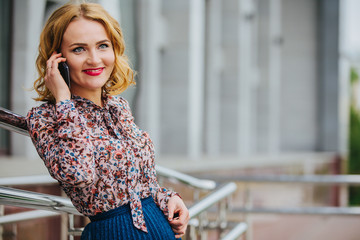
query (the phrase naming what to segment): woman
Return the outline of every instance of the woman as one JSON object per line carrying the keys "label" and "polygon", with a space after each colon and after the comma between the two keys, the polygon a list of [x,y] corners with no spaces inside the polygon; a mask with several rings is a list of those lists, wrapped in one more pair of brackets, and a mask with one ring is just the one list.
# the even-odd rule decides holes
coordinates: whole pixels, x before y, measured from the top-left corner
{"label": "woman", "polygon": [[[133,84],[133,73],[124,54],[124,45],[122,33],[118,23],[99,5],[90,3],[75,4],[69,3],[56,10],[49,18],[40,37],[39,53],[36,64],[39,76],[33,86],[39,96],[36,100],[46,102],[40,106],[32,109],[27,116],[29,131],[34,144],[50,173],[59,183],[78,211],[91,219],[91,223],[86,226],[81,239],[175,239],[184,235],[189,217],[188,211],[177,193],[160,187],[157,182],[154,161],[154,147],[147,133],[139,129],[135,124],[128,104],[124,98],[114,96],[125,90],[129,85]],[[59,72],[58,64],[66,61],[70,71],[70,89]]]}

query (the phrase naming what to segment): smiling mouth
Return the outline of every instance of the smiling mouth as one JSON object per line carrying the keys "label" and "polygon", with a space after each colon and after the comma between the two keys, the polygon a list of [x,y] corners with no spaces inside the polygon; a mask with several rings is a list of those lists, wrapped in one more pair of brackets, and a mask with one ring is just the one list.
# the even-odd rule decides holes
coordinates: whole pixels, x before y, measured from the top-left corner
{"label": "smiling mouth", "polygon": [[97,68],[87,69],[83,70],[84,73],[91,76],[97,76],[101,74],[103,72],[104,68],[105,67],[100,67],[102,68]]}

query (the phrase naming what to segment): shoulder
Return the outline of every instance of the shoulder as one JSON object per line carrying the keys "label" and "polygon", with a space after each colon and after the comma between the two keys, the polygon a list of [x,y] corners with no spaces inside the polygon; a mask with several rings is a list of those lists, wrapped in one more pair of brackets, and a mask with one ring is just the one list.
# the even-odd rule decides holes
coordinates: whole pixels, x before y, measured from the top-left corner
{"label": "shoulder", "polygon": [[120,96],[109,96],[109,103],[114,106],[116,106],[120,108],[128,108],[129,106],[129,105],[128,101],[124,98]]}
{"label": "shoulder", "polygon": [[30,119],[40,117],[50,118],[54,115],[55,109],[55,105],[50,103],[44,103],[39,106],[33,107],[27,114],[27,119]]}
{"label": "shoulder", "polygon": [[111,107],[120,118],[124,118],[129,119],[129,120],[133,118],[131,109],[130,108],[128,101],[124,98],[120,96],[110,96],[109,99],[109,104]]}
{"label": "shoulder", "polygon": [[115,107],[117,110],[126,115],[129,114],[131,115],[131,111],[130,106],[127,100],[124,98],[120,96],[110,96],[109,98],[109,102],[110,106]]}
{"label": "shoulder", "polygon": [[55,107],[53,104],[45,103],[39,106],[35,107],[34,107],[27,113],[26,120],[27,126],[30,133],[30,135],[33,139],[33,137],[37,139],[38,134],[36,134],[39,130],[47,126],[52,125],[56,123],[55,111]]}

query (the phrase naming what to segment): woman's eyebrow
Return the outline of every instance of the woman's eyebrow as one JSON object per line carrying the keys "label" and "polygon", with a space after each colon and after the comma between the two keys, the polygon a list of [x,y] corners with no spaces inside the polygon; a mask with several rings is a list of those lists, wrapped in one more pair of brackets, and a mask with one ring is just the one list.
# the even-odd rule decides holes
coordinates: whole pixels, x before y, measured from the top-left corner
{"label": "woman's eyebrow", "polygon": [[[86,46],[89,44],[85,43],[73,43],[68,47],[77,46]],[[111,41],[107,39],[103,39],[105,40],[101,40],[95,43],[98,44],[96,45],[103,43],[110,43]]]}
{"label": "woman's eyebrow", "polygon": [[89,44],[83,43],[73,43],[69,45],[69,47],[76,46],[86,46]]}
{"label": "woman's eyebrow", "polygon": [[106,43],[111,43],[111,41],[107,39],[103,39],[105,40],[98,41],[97,44]]}

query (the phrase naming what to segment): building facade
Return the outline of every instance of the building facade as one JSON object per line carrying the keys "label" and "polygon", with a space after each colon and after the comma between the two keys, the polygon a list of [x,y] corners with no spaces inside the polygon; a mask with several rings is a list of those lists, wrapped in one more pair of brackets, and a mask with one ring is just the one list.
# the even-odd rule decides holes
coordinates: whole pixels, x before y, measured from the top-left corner
{"label": "building facade", "polygon": [[[331,152],[342,155],[346,153],[347,121],[346,109],[347,87],[339,73],[339,26],[341,5],[338,0],[301,0],[193,0],[189,1],[171,0],[106,0],[100,2],[120,22],[124,31],[127,51],[132,65],[137,72],[136,85],[123,94],[130,102],[138,125],[150,133],[155,142],[159,158],[163,161],[174,156],[189,160],[202,160],[209,157],[219,159],[230,156],[237,162],[260,155],[265,157],[290,153],[316,153]],[[1,71],[1,106],[23,115],[34,105],[39,104],[31,100],[34,95],[34,91],[29,91],[36,76],[35,65],[39,36],[46,19],[53,10],[66,1],[54,0],[9,0],[1,2]],[[1,149],[3,164],[14,164],[19,161],[27,163],[30,169],[41,164],[29,138],[1,130]]]}

